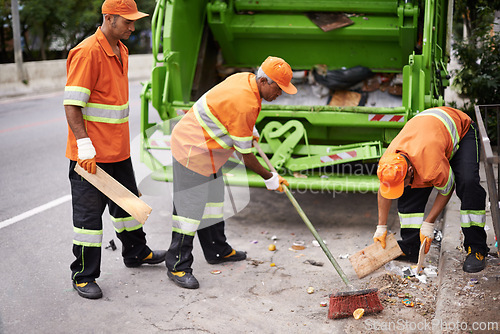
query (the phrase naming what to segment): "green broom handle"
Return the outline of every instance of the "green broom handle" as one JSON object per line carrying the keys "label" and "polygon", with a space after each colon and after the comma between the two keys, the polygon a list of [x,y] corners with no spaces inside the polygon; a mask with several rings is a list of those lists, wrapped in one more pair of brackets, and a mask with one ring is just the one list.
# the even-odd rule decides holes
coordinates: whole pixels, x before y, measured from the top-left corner
{"label": "green broom handle", "polygon": [[[353,288],[347,277],[327,247],[323,240],[320,236],[290,191],[284,184],[282,186],[285,193],[306,225],[309,229],[334,267],[341,278],[348,287]],[[277,173],[275,168],[272,165],[266,154],[263,151],[257,141],[253,140],[253,144],[272,172]]]}

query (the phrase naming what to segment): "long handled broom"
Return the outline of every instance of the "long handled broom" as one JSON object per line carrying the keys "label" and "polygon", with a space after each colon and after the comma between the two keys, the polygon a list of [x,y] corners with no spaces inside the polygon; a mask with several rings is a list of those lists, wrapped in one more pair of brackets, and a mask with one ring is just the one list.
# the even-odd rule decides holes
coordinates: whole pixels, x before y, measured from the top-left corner
{"label": "long handled broom", "polygon": [[[343,281],[350,290],[345,292],[339,292],[330,295],[330,303],[328,317],[332,319],[350,317],[356,309],[363,308],[365,313],[373,313],[382,311],[383,307],[380,302],[378,295],[378,289],[355,290],[354,286],[350,283],[347,277],[332,255],[324,242],[288,188],[282,184],[285,193],[308,228],[315,238]],[[254,139],[253,144],[272,172],[276,172],[270,161],[259,145]]]}

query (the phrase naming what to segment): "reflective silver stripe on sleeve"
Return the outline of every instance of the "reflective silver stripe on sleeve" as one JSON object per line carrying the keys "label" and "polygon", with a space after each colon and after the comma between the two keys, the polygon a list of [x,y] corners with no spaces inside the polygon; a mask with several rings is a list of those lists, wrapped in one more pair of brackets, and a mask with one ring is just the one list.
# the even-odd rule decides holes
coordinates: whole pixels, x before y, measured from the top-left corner
{"label": "reflective silver stripe on sleeve", "polygon": [[66,105],[72,105],[85,106],[88,101],[90,97],[90,90],[83,87],[73,86],[65,86],[65,89],[63,99],[63,104]]}
{"label": "reflective silver stripe on sleeve", "polygon": [[449,194],[451,190],[452,190],[455,183],[454,174],[452,168],[450,167],[449,171],[449,175],[448,180],[444,187],[435,187],[438,191],[441,194],[445,196]]}

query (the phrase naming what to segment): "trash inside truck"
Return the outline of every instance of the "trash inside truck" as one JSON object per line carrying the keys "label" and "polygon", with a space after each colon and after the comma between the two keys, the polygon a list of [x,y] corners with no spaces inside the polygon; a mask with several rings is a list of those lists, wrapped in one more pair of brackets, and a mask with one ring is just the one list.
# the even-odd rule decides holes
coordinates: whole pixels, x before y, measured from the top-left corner
{"label": "trash inside truck", "polygon": [[[284,58],[291,66],[299,93],[293,96],[282,95],[277,101],[270,103],[263,102],[256,126],[260,134],[259,144],[270,159],[273,165],[288,181],[291,189],[357,192],[377,191],[379,184],[376,174],[376,163],[390,142],[410,118],[427,108],[444,105],[444,89],[450,84],[447,68],[453,2],[445,0],[158,0],[152,19],[152,45],[154,64],[149,82],[145,82],[141,94],[141,160],[151,171],[151,178],[160,181],[172,181],[171,166],[159,157],[168,151],[172,127],[205,92],[231,74],[241,71],[254,71],[270,55]],[[263,180],[251,171],[234,167],[242,164],[235,156],[223,169],[225,182],[232,185],[248,185],[252,187],[265,187]]]}

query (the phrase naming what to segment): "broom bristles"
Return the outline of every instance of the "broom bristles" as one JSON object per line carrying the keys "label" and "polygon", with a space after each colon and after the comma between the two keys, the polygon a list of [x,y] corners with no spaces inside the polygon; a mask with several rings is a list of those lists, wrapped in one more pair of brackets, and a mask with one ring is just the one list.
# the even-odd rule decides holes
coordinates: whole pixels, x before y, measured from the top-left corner
{"label": "broom bristles", "polygon": [[330,295],[330,303],[328,315],[328,318],[333,319],[343,318],[352,316],[354,311],[359,308],[363,308],[365,310],[365,314],[379,312],[383,310],[383,306],[380,302],[378,295],[378,289],[368,289],[364,290],[352,291],[344,292],[340,292]]}

